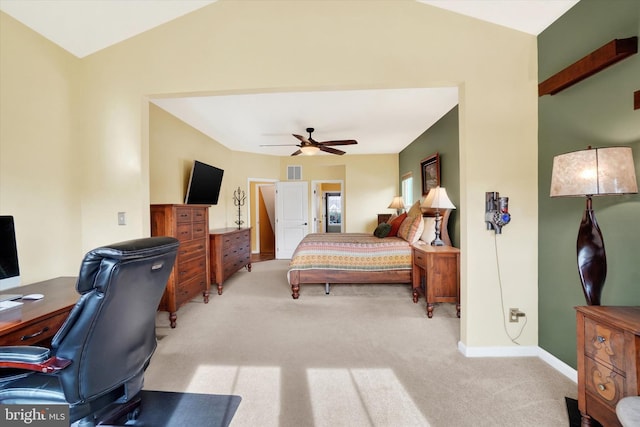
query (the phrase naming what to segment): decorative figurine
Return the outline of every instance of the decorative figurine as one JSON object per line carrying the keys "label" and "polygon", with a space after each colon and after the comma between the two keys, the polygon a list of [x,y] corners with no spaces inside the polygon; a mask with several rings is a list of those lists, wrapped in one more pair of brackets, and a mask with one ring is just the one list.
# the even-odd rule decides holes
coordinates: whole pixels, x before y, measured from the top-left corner
{"label": "decorative figurine", "polygon": [[234,206],[238,206],[238,219],[234,222],[238,225],[238,229],[240,229],[242,224],[245,222],[241,219],[241,207],[244,206],[246,198],[245,192],[240,189],[238,186],[238,190],[234,190],[234,197],[233,195],[234,202]]}

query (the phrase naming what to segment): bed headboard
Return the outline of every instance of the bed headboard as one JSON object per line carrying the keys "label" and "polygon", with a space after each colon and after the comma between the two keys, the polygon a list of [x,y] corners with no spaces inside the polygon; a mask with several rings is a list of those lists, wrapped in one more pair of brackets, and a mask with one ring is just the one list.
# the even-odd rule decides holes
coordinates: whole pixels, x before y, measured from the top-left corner
{"label": "bed headboard", "polygon": [[[441,219],[440,226],[440,237],[447,246],[451,246],[452,245],[448,231],[448,222],[451,211],[450,209],[440,210]],[[436,214],[436,210],[431,208],[422,208],[422,214],[423,218],[435,218]],[[435,225],[433,225],[433,226],[435,230]]]}

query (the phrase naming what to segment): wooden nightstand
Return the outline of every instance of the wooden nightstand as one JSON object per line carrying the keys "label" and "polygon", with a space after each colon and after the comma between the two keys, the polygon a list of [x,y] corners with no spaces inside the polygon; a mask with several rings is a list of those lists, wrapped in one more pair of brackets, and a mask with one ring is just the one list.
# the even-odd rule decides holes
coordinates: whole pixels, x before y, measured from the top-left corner
{"label": "wooden nightstand", "polygon": [[[449,246],[432,246],[422,241],[413,245],[412,255],[413,261],[412,276],[413,296],[414,302],[418,302],[419,292],[425,293],[427,312],[427,316],[432,319],[434,303],[447,302],[456,303],[457,316],[460,317],[460,275],[459,271],[460,255],[460,249]],[[425,278],[423,287],[422,277]]]}
{"label": "wooden nightstand", "polygon": [[378,219],[378,225],[382,223],[384,223],[388,221],[392,215],[393,214],[379,214],[377,215]]}
{"label": "wooden nightstand", "polygon": [[639,395],[640,374],[638,368],[640,361],[640,307],[592,306],[577,306],[577,362],[578,384],[578,406],[582,416],[582,426],[592,426],[592,418],[605,426],[621,426],[615,413],[616,404],[622,397]]}

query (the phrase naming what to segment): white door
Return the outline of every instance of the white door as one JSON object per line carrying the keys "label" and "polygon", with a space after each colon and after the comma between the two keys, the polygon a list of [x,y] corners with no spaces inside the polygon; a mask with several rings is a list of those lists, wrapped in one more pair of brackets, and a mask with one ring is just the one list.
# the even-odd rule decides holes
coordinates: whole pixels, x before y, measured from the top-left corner
{"label": "white door", "polygon": [[308,183],[305,181],[292,181],[288,182],[276,182],[276,259],[290,259],[298,244],[308,232],[309,228],[308,201]]}

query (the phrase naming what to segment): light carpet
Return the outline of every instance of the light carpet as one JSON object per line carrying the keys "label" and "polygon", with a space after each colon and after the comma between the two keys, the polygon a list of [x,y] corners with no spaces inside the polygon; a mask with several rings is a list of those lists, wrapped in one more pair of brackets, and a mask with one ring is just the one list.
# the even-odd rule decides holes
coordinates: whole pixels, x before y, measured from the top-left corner
{"label": "light carpet", "polygon": [[324,294],[324,285],[302,285],[299,300],[292,300],[286,277],[287,259],[253,263],[252,273],[243,268],[225,283],[223,296],[213,293],[208,305],[197,299],[179,309],[176,329],[170,329],[167,312],[159,312],[157,319],[159,343],[145,377],[145,389],[199,393],[240,395],[243,399],[231,423],[231,427],[380,426],[398,427],[411,426],[524,426],[567,427],[569,422],[564,396],[576,397],[577,385],[537,358],[466,358],[457,351],[460,323],[453,304],[437,304],[432,319],[426,317],[424,298],[414,305],[408,285],[333,285],[330,296]]}

